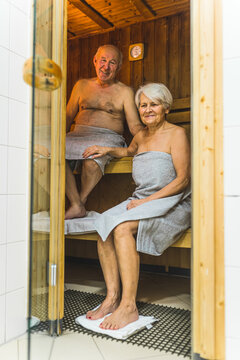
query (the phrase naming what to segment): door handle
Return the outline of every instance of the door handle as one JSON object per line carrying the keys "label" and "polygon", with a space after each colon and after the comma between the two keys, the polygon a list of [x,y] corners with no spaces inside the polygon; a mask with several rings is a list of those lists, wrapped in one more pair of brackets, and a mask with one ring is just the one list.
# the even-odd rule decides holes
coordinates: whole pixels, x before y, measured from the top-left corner
{"label": "door handle", "polygon": [[[62,77],[62,72],[60,67],[53,61],[48,58],[41,56],[37,55],[35,59],[35,87],[42,90],[48,91],[52,91],[56,89],[61,85]],[[33,60],[34,59],[30,58],[25,61],[23,69],[23,78],[26,83],[32,86],[33,68]]]}

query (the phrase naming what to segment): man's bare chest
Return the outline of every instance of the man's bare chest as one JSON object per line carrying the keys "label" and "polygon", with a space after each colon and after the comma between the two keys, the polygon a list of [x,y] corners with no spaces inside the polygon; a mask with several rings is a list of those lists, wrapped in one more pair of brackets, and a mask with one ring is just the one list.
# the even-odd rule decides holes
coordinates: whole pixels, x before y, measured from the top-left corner
{"label": "man's bare chest", "polygon": [[116,92],[112,92],[112,94],[110,91],[106,92],[94,91],[88,91],[84,94],[81,95],[79,99],[79,112],[86,110],[97,110],[106,112],[110,114],[118,114],[123,112],[123,102],[121,98]]}

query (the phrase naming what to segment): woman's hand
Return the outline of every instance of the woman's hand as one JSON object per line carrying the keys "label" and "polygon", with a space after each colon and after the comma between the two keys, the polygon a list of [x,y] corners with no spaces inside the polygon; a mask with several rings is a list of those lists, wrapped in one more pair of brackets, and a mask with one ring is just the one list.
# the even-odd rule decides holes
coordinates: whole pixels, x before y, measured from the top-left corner
{"label": "woman's hand", "polygon": [[94,145],[85,149],[85,150],[82,155],[83,155],[84,158],[87,158],[91,156],[92,159],[96,158],[101,157],[108,154],[108,147],[98,146],[99,145]]}
{"label": "woman's hand", "polygon": [[129,210],[143,204],[143,203],[147,202],[147,201],[146,197],[145,199],[141,199],[131,200],[127,205],[127,210]]}

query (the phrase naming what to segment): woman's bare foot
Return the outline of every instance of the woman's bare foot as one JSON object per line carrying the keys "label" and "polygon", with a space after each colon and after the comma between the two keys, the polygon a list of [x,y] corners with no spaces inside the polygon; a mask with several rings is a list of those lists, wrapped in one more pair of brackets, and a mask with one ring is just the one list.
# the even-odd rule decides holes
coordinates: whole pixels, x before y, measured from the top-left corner
{"label": "woman's bare foot", "polygon": [[100,307],[95,310],[88,311],[86,315],[86,318],[92,320],[96,320],[102,318],[107,315],[107,314],[112,313],[116,310],[119,305],[119,298],[114,297],[116,298],[112,299],[114,298],[106,298],[100,306]]}
{"label": "woman's bare foot", "polygon": [[102,323],[100,325],[101,329],[117,330],[124,327],[128,324],[132,322],[137,321],[139,317],[138,312],[136,305],[136,304],[132,305],[128,305],[120,304],[120,305],[111,315],[106,317]]}
{"label": "woman's bare foot", "polygon": [[86,215],[86,210],[83,204],[81,203],[79,204],[75,204],[69,207],[65,214],[65,218],[66,220],[69,219],[85,217]]}

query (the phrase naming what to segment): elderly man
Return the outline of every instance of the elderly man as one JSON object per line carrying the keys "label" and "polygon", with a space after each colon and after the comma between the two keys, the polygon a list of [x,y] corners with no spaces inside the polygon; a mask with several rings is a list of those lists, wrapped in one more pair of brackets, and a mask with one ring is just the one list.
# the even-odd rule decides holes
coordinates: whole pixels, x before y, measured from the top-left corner
{"label": "elderly man", "polygon": [[[124,128],[124,121],[126,120],[131,134],[134,135],[143,127],[139,119],[137,110],[134,101],[134,94],[131,88],[116,80],[116,75],[121,66],[122,60],[122,55],[118,48],[112,45],[104,45],[99,48],[93,60],[97,77],[89,79],[82,79],[77,82],[74,87],[69,101],[67,107],[67,126],[66,149],[66,159],[71,160],[83,160],[82,154],[86,148],[92,145],[101,145],[117,147],[125,146],[124,138],[122,136]],[[70,202],[70,206],[66,212],[65,217],[67,219],[82,217],[86,215],[85,205],[88,195],[102,177],[106,163],[112,158],[107,156],[97,159],[86,159],[81,162],[81,189],[79,194],[76,181],[71,168],[68,162],[66,162],[66,194]],[[69,131],[73,122],[75,123],[73,131]]]}

